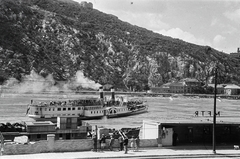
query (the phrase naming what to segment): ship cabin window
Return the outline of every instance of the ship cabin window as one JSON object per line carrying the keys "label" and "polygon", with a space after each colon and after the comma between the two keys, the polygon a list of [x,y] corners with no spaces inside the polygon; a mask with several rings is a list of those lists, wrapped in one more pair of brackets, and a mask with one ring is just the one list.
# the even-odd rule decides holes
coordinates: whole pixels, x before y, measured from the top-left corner
{"label": "ship cabin window", "polygon": [[63,111],[66,111],[66,108],[63,108]]}
{"label": "ship cabin window", "polygon": [[72,109],[73,110],[75,110],[74,106]]}
{"label": "ship cabin window", "polygon": [[98,111],[97,112],[98,114]]}
{"label": "ship cabin window", "polygon": [[75,116],[75,114],[71,114],[74,116]]}
{"label": "ship cabin window", "polygon": [[53,107],[53,112],[55,110]]}
{"label": "ship cabin window", "polygon": [[42,109],[43,108],[40,108],[40,112]]}
{"label": "ship cabin window", "polygon": [[49,111],[51,111],[51,108],[49,108]]}
{"label": "ship cabin window", "polygon": [[71,108],[68,108],[68,110],[71,110]]}
{"label": "ship cabin window", "polygon": [[78,110],[81,110],[81,107],[78,107]]}
{"label": "ship cabin window", "polygon": [[92,115],[92,110],[91,113]]}
{"label": "ship cabin window", "polygon": [[61,108],[57,108],[58,111],[61,111]]}

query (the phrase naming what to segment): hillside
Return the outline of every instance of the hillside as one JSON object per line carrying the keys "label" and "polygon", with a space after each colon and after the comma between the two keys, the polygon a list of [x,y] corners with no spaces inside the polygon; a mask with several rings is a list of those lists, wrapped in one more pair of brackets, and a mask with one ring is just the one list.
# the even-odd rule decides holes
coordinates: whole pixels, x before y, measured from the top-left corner
{"label": "hillside", "polygon": [[1,82],[13,77],[21,81],[33,71],[45,78],[51,75],[55,81],[70,81],[74,79],[78,71],[81,71],[85,77],[99,84],[112,84],[118,88],[136,88],[140,90],[147,85],[152,87],[157,86],[172,80],[177,80],[188,77],[196,78],[200,81],[207,82],[211,82],[213,74],[214,61],[219,61],[219,83],[239,83],[240,81],[236,69],[238,66],[238,61],[232,59],[226,54],[213,49],[207,46],[201,46],[185,42],[179,39],[164,36],[151,31],[119,20],[116,16],[103,13],[94,9],[82,7],[79,3],[69,0],[0,0],[0,7],[0,76]]}

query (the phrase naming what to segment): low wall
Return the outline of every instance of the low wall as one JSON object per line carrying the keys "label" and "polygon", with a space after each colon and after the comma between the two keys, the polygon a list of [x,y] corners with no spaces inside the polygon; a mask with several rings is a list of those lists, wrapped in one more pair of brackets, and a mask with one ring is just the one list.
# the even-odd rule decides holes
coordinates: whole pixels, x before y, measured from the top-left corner
{"label": "low wall", "polygon": [[[85,139],[65,140],[54,140],[55,135],[48,135],[48,139],[46,140],[39,141],[35,142],[31,142],[27,144],[5,144],[4,146],[4,150],[3,155],[8,155],[27,154],[45,153],[50,152],[65,152],[84,151],[89,151],[94,148],[93,147],[93,140],[91,139]],[[156,147],[158,146],[157,141],[156,139],[141,139],[140,142],[140,148],[149,147]],[[119,144],[117,138],[114,143],[113,148],[119,148]],[[100,148],[100,145],[98,141],[98,148]],[[110,140],[107,140],[107,146]]]}

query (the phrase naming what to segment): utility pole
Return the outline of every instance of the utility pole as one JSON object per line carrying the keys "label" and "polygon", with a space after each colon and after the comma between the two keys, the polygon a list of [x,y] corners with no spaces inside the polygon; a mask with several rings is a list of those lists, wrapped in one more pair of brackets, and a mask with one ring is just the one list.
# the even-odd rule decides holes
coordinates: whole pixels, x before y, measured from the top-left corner
{"label": "utility pole", "polygon": [[214,101],[213,116],[213,153],[216,154],[216,102],[217,88],[217,77],[218,79],[217,75],[218,69],[216,64],[215,66],[215,78],[214,93]]}
{"label": "utility pole", "polygon": [[[216,104],[217,88],[217,80],[218,76],[217,78],[218,70],[218,62],[216,58],[214,57],[215,61],[214,63],[215,67],[214,65],[215,68],[214,69],[215,73],[214,71],[215,77],[214,92],[214,100],[213,115],[213,125],[212,140],[212,145],[213,153],[216,154]],[[211,51],[212,51],[211,47],[207,47],[206,53],[211,56],[213,56],[210,52]]]}

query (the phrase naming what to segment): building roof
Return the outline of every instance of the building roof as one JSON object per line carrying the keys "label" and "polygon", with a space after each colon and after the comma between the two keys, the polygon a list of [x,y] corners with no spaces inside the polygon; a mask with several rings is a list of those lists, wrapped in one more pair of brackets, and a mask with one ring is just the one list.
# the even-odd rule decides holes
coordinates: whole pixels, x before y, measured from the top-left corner
{"label": "building roof", "polygon": [[50,121],[28,121],[24,123],[28,126],[45,126],[49,125],[53,126],[56,124],[54,124]]}
{"label": "building roof", "polygon": [[172,83],[170,82],[166,83],[161,86],[168,86]]}
{"label": "building roof", "polygon": [[186,79],[182,79],[178,82],[185,82],[183,81],[188,82],[199,82],[197,79],[193,78],[184,78]]}
{"label": "building roof", "polygon": [[[158,121],[152,120],[144,120],[143,123],[154,123],[158,125],[163,124],[213,124],[213,117],[194,117],[190,119],[177,118],[179,119],[162,119]],[[218,117],[217,115],[216,119],[216,123],[219,124],[239,124],[240,126],[240,117],[236,118],[237,117],[228,117],[230,118],[222,117]]]}
{"label": "building roof", "polygon": [[168,86],[184,86],[184,83],[182,82],[175,82],[173,83],[172,83]]}
{"label": "building roof", "polygon": [[[217,84],[217,88],[222,88],[226,87],[227,84]],[[214,88],[215,86],[215,84],[209,84],[207,85]]]}
{"label": "building roof", "polygon": [[224,88],[227,89],[240,89],[240,87],[239,86],[234,84],[229,84],[231,85],[228,85]]}

